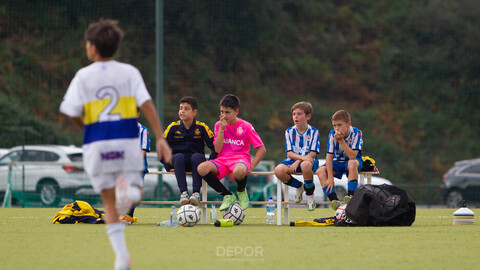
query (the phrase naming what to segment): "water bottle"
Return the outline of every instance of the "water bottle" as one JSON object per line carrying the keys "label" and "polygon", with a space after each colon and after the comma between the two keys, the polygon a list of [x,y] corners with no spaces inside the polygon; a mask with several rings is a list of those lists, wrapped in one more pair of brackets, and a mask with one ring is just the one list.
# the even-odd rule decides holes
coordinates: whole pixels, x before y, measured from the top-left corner
{"label": "water bottle", "polygon": [[217,220],[217,212],[215,208],[215,204],[214,206],[213,204],[210,212],[210,224],[214,224],[215,220]]}
{"label": "water bottle", "polygon": [[172,210],[170,216],[170,222],[171,226],[169,227],[177,227],[178,225],[177,214],[176,212],[175,207],[176,206],[172,205]]}
{"label": "water bottle", "polygon": [[275,204],[272,197],[270,195],[266,208],[267,213],[266,218],[266,224],[275,224],[275,219],[274,221],[275,213]]}
{"label": "water bottle", "polygon": [[172,206],[172,210],[170,214],[170,219],[162,222],[158,222],[157,225],[157,226],[170,227],[178,227],[178,223],[177,216],[175,209],[175,206]]}

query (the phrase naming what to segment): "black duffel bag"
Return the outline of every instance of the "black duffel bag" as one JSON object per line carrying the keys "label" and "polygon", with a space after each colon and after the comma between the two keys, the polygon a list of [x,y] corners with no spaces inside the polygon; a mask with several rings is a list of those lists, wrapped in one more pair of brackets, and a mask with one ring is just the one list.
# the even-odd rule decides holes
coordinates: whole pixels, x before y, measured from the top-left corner
{"label": "black duffel bag", "polygon": [[337,222],[337,226],[411,226],[415,220],[416,210],[415,202],[412,199],[404,190],[396,186],[383,184],[384,185],[364,185],[359,187],[345,209],[345,218],[341,221]]}

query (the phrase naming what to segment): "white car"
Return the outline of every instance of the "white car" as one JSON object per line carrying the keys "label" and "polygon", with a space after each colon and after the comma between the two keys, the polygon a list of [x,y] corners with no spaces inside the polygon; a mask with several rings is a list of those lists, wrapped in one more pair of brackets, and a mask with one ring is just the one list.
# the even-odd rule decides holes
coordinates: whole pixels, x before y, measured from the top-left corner
{"label": "white car", "polygon": [[83,156],[81,148],[73,146],[47,145],[27,145],[23,146],[19,146],[9,149],[8,153],[0,158],[0,198],[4,197],[9,176],[9,164],[13,162],[11,173],[11,188],[15,199],[26,202],[39,199],[44,206],[54,207],[58,206],[62,196],[74,197],[76,190],[83,187],[90,186],[90,182],[83,169],[82,158]]}
{"label": "white car", "polygon": [[0,148],[0,158],[7,153],[8,153],[9,150],[4,148]]}
{"label": "white car", "polygon": [[[347,186],[348,180],[345,173],[341,179],[334,178],[335,184],[335,190],[340,201],[343,201],[344,196],[347,195]],[[324,193],[319,181],[318,177],[314,173],[314,179],[315,189],[314,193],[316,202],[328,201]],[[385,184],[392,185],[392,182],[389,180],[381,177],[371,176],[371,185],[378,185]],[[288,194],[289,192],[289,201],[293,201],[295,196],[296,190],[295,188],[289,187]],[[303,176],[299,175],[294,175],[294,177],[300,181],[304,182]],[[325,159],[319,159],[319,166],[325,165]],[[367,183],[365,178],[365,183],[361,183],[359,178],[359,185]],[[303,197],[303,201],[306,202],[305,194]],[[283,186],[282,188],[282,195],[283,193]]]}

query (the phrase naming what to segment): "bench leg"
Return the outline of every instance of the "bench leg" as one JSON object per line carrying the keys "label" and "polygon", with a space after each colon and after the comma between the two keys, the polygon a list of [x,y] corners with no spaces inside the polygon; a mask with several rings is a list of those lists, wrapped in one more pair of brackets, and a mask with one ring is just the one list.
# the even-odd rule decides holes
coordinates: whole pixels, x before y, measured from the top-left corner
{"label": "bench leg", "polygon": [[[284,224],[288,225],[289,223],[289,206],[290,205],[286,204],[284,210]],[[284,187],[284,202],[289,202],[289,186],[287,185],[283,185]]]}
{"label": "bench leg", "polygon": [[[206,204],[202,204],[202,224],[207,224],[207,219],[208,205]],[[207,200],[207,186],[206,181],[202,179],[202,202],[206,202]]]}
{"label": "bench leg", "polygon": [[282,224],[281,220],[282,218],[281,209],[282,203],[282,192],[281,188],[282,188],[281,182],[274,174],[274,180],[276,180],[277,198],[277,220],[277,226],[281,226]]}

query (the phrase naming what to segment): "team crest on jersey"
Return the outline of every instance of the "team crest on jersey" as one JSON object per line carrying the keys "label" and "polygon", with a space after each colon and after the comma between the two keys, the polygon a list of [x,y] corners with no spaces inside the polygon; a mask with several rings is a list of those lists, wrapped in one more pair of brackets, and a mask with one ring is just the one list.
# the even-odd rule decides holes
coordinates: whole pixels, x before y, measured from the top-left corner
{"label": "team crest on jersey", "polygon": [[200,130],[197,128],[195,131],[195,135],[200,135]]}
{"label": "team crest on jersey", "polygon": [[177,130],[175,133],[176,134],[181,134],[181,132]]}
{"label": "team crest on jersey", "polygon": [[307,135],[307,141],[310,141],[311,140],[311,136],[309,135]]}
{"label": "team crest on jersey", "polygon": [[350,138],[348,139],[347,140],[347,144],[349,144],[349,146],[352,142],[352,139]]}
{"label": "team crest on jersey", "polygon": [[241,135],[243,133],[243,129],[240,125],[240,127],[238,127],[237,132],[236,130],[237,135]]}

